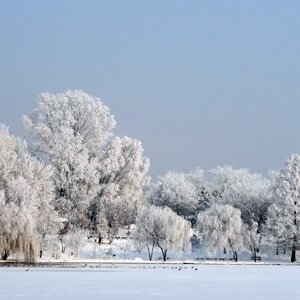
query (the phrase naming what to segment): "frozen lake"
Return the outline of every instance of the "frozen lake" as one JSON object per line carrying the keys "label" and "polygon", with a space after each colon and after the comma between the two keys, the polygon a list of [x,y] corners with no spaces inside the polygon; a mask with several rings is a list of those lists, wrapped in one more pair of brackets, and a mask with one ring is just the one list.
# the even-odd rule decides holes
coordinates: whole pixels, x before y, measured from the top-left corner
{"label": "frozen lake", "polygon": [[185,299],[272,299],[300,299],[300,266],[296,265],[182,265],[180,271],[178,265],[108,265],[96,266],[89,265],[75,268],[43,267],[28,268],[24,267],[0,267],[0,299],[119,299],[139,299]]}

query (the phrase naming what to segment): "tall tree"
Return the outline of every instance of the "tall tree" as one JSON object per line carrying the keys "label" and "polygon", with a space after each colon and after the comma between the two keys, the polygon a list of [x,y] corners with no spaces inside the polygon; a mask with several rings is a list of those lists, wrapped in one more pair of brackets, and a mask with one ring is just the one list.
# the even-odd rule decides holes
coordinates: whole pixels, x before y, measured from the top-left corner
{"label": "tall tree", "polygon": [[294,154],[287,161],[284,167],[281,169],[276,181],[273,194],[275,202],[270,208],[270,220],[268,223],[268,227],[273,234],[279,245],[292,250],[291,258],[291,262],[296,261],[296,250],[299,249],[300,243],[300,155]]}
{"label": "tall tree", "polygon": [[23,116],[23,123],[26,134],[33,139],[31,146],[35,154],[42,158],[48,164],[52,165],[54,170],[53,179],[56,190],[56,196],[55,207],[58,212],[72,224],[79,226],[86,224],[86,210],[89,205],[91,200],[95,197],[99,191],[99,180],[97,174],[97,169],[99,165],[99,156],[103,155],[103,148],[112,135],[111,131],[115,124],[114,118],[109,113],[109,109],[103,105],[100,99],[93,97],[79,90],[71,91],[70,90],[65,93],[55,95],[48,93],[41,94],[38,101],[38,107],[28,116]]}
{"label": "tall tree", "polygon": [[46,167],[38,160],[30,156],[27,150],[26,143],[9,135],[8,130],[5,126],[0,125],[0,138],[1,142],[0,147],[0,251],[3,259],[5,259],[13,252],[19,256],[24,256],[26,260],[31,261],[35,260],[39,251],[38,250],[42,251],[42,243],[45,236],[54,224],[57,219],[55,212],[53,210],[53,187],[51,179],[52,172],[50,167]]}
{"label": "tall tree", "polygon": [[98,207],[104,204],[107,219],[109,224],[111,223],[113,218],[117,218],[117,222],[121,225],[128,225],[134,223],[136,215],[143,193],[143,188],[149,184],[150,179],[147,175],[150,163],[148,158],[143,156],[143,150],[141,142],[126,136],[123,138],[116,137],[109,143],[105,153],[100,163],[99,174],[100,191],[98,195],[92,202],[89,212],[92,219],[96,219],[97,214],[99,211]]}

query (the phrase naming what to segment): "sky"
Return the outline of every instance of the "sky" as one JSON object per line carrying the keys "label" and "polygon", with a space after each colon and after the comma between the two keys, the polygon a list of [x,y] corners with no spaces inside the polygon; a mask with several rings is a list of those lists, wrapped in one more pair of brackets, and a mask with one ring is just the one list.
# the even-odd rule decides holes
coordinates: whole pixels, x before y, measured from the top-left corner
{"label": "sky", "polygon": [[26,1],[4,0],[0,2],[0,122],[8,126],[11,134],[22,137],[21,117],[32,111],[37,105],[38,95],[43,92],[62,93],[70,89],[79,89],[101,99],[115,117],[117,124],[114,133],[119,136],[128,136],[142,141],[145,156],[149,157],[151,164],[149,172],[153,180],[169,171],[188,172],[197,167],[209,170],[217,166],[231,165],[267,175],[269,169],[280,169],[292,153],[300,153],[300,1],[255,0],[243,1],[205,0],[191,1],[164,0],[92,1],[64,0]]}

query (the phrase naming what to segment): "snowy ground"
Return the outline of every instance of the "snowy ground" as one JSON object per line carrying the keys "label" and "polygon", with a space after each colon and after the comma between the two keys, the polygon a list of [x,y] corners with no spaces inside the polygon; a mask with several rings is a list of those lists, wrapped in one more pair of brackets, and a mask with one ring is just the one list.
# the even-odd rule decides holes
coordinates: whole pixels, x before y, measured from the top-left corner
{"label": "snowy ground", "polygon": [[[146,251],[137,252],[130,240],[121,237],[109,245],[107,240],[99,246],[94,239],[86,239],[81,247],[77,249],[68,248],[62,255],[59,247],[56,252],[50,247],[44,253],[43,258],[38,260],[39,267],[29,267],[22,264],[18,267],[6,266],[4,261],[0,262],[0,299],[122,299],[138,300],[151,299],[252,299],[300,299],[300,263],[290,264],[290,253],[275,255],[275,248],[263,244],[260,253],[261,261],[255,264],[251,260],[251,251],[245,250],[240,252],[238,265],[230,260],[231,253],[215,255],[216,260],[205,260],[207,254],[196,243],[190,253],[184,253],[181,257],[177,257],[175,253],[168,252],[168,262],[163,264],[159,250],[154,252],[154,261],[150,263]],[[11,257],[9,261],[13,262],[15,258]]]}
{"label": "snowy ground", "polygon": [[300,299],[300,265],[255,265],[190,265],[186,264],[176,265],[167,264],[149,265],[104,265],[83,265],[71,268],[61,267],[30,267],[0,267],[0,299],[122,299],[185,299],[272,299]]}
{"label": "snowy ground", "polygon": [[[82,245],[77,250],[68,245],[64,254],[61,253],[61,247],[58,245],[55,252],[50,244],[47,248],[48,250],[43,253],[43,258],[38,261],[41,262],[93,262],[114,261],[118,262],[125,261],[131,261],[148,262],[148,254],[145,248],[140,254],[134,247],[131,239],[126,239],[128,230],[127,228],[119,228],[119,238],[114,240],[110,245],[106,238],[100,246],[97,242],[97,239],[93,238],[85,238]],[[183,253],[179,256],[171,251],[168,251],[167,256],[169,262],[177,261],[190,261],[199,262],[208,257],[211,258],[221,258],[227,261],[233,258],[230,249],[227,254],[222,253],[211,255],[207,254],[202,247],[200,247],[198,243],[193,243],[193,247],[189,253]],[[258,254],[261,258],[261,262],[266,263],[289,263],[291,254],[288,250],[285,255],[281,250],[277,256],[274,246],[267,246],[266,244],[262,244]],[[249,250],[245,249],[243,251],[239,251],[238,254],[239,261],[246,263],[251,263],[251,258],[252,254]],[[162,261],[162,252],[156,247],[153,256],[153,261]]]}

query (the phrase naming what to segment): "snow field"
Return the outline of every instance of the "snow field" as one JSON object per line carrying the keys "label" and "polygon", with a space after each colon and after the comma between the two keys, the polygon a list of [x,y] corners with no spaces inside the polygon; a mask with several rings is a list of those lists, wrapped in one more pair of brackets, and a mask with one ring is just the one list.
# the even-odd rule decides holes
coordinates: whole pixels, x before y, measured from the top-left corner
{"label": "snow field", "polygon": [[105,264],[101,265],[83,265],[75,267],[34,267],[30,268],[24,267],[0,267],[0,299],[128,299],[132,300],[137,299],[228,299],[300,299],[300,267],[296,265],[256,265],[188,265],[184,264],[180,265],[163,264],[157,265],[148,265],[138,264],[132,265]]}

